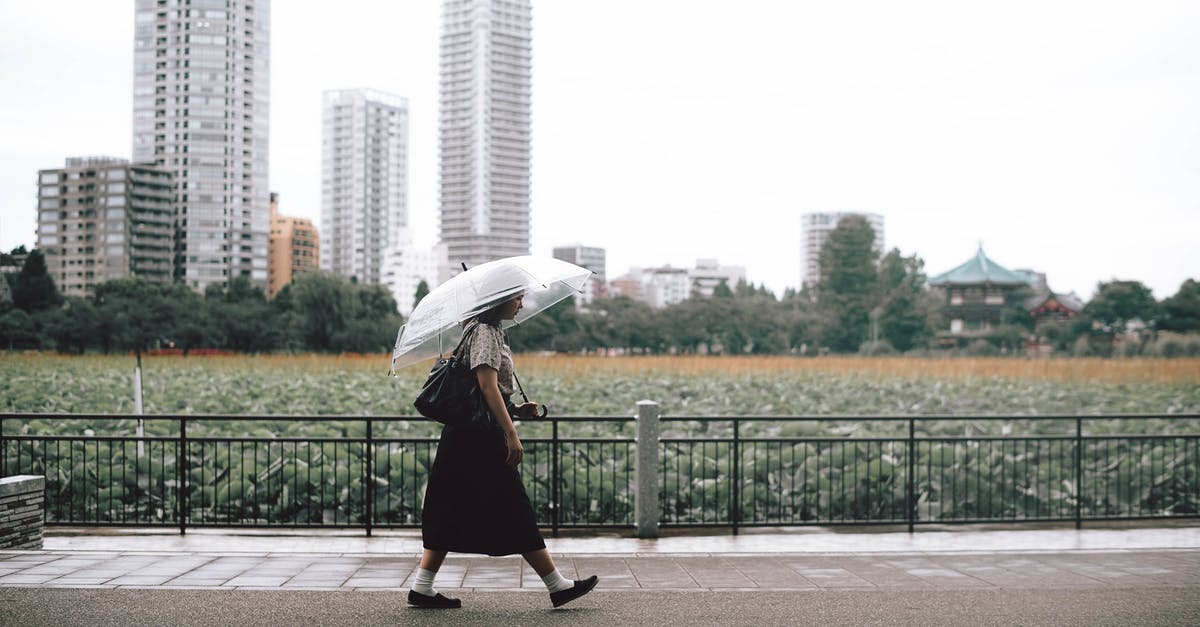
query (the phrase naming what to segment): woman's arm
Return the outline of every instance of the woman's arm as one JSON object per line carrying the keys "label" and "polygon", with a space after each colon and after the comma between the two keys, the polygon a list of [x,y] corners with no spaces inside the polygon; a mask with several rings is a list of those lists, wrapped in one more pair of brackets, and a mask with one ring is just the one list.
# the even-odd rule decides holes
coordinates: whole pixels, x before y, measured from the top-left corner
{"label": "woman's arm", "polygon": [[521,462],[523,457],[523,448],[516,431],[515,426],[506,408],[498,386],[498,371],[485,365],[477,367],[475,371],[480,390],[486,404],[505,436],[507,452],[506,463],[515,466]]}

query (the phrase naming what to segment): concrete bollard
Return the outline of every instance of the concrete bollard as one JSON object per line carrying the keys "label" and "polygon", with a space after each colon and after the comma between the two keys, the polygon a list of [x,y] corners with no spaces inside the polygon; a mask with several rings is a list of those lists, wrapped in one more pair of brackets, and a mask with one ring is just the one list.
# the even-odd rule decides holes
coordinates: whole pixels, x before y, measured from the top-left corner
{"label": "concrete bollard", "polygon": [[635,510],[636,534],[638,538],[658,538],[658,524],[661,513],[658,478],[659,463],[660,409],[659,403],[647,400],[637,402],[637,409],[635,481],[636,485]]}

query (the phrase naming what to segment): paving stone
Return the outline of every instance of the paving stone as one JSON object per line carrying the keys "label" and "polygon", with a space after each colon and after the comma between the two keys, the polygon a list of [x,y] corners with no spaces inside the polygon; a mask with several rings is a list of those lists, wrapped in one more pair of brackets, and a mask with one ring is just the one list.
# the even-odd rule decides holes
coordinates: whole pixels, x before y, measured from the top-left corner
{"label": "paving stone", "polygon": [[280,586],[289,579],[286,577],[270,576],[272,577],[262,576],[248,575],[234,578],[225,582],[222,586],[251,586],[274,587]]}
{"label": "paving stone", "polygon": [[171,579],[171,577],[163,576],[128,575],[110,580],[107,583],[120,586],[156,586],[162,584]]}
{"label": "paving stone", "polygon": [[397,580],[392,578],[350,578],[342,585],[357,588],[400,588],[399,584]]}

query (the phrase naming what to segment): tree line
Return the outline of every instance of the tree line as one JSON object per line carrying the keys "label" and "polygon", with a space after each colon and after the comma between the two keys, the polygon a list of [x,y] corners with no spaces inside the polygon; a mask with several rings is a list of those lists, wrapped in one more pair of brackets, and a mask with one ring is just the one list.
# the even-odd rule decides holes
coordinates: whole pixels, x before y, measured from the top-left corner
{"label": "tree line", "polygon": [[[710,298],[697,295],[659,310],[624,296],[598,299],[584,307],[569,299],[525,323],[508,337],[515,351],[722,354],[878,354],[915,353],[1020,354],[1031,341],[1053,347],[1055,353],[1093,356],[1132,355],[1200,355],[1200,326],[1200,283],[1188,278],[1176,294],[1159,302],[1140,281],[1103,281],[1080,315],[1072,318],[1035,320],[1025,305],[1031,290],[1013,291],[1003,309],[1000,324],[966,344],[948,342],[943,310],[947,298],[941,289],[928,287],[922,259],[893,249],[881,255],[873,247],[874,233],[866,219],[850,216],[831,232],[820,254],[821,280],[812,289],[790,290],[779,296],[762,286],[719,284]],[[90,298],[62,297],[56,290],[39,251],[30,252],[21,272],[7,275],[9,291],[0,290],[0,347],[77,353],[140,350],[170,346],[184,351],[207,348],[244,352],[297,351],[373,353],[390,350],[402,320],[388,289],[321,272],[304,273],[270,300],[243,278],[234,278],[226,287],[210,286],[202,296],[180,284],[157,284],[130,277],[101,283]],[[429,290],[423,282],[413,297],[416,302]]]}

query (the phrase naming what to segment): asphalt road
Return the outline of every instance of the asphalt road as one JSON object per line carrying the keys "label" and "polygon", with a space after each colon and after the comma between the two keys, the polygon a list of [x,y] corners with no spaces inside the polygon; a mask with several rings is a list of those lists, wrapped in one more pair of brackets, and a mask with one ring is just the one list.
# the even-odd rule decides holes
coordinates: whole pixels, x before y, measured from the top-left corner
{"label": "asphalt road", "polygon": [[608,627],[631,625],[1095,625],[1132,626],[1200,625],[1200,587],[1156,587],[1087,589],[868,591],[739,592],[687,591],[597,591],[563,608],[552,610],[544,592],[472,592],[462,594],[464,608],[457,610],[419,610],[406,607],[401,592],[198,590],[0,588],[0,625],[68,627],[74,625],[289,625],[601,625]]}

